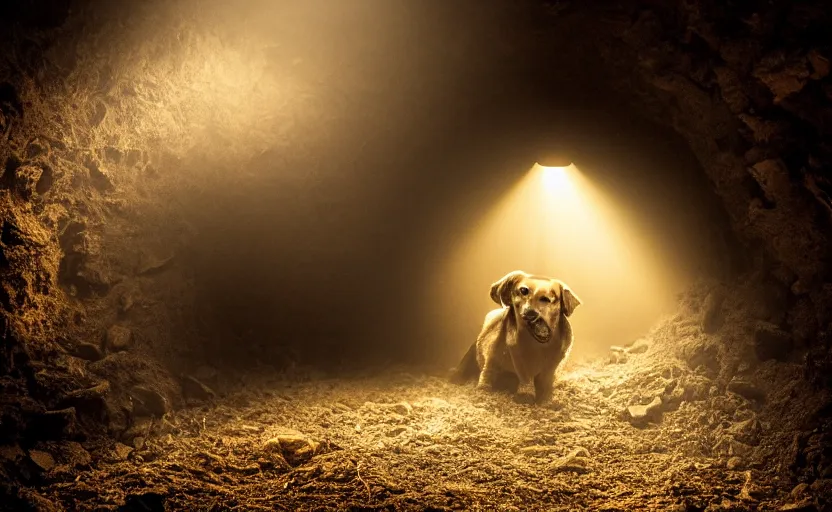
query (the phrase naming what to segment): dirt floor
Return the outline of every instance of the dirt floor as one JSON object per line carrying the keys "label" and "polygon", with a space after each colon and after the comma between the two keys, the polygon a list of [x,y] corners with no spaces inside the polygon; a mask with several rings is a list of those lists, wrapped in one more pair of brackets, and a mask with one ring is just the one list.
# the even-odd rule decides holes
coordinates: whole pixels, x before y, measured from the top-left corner
{"label": "dirt floor", "polygon": [[823,510],[822,491],[779,478],[780,469],[754,456],[763,449],[766,423],[758,420],[754,401],[732,391],[722,391],[710,380],[643,340],[600,361],[571,364],[562,375],[552,405],[533,406],[525,389],[519,395],[474,390],[473,384],[457,386],[440,376],[390,369],[380,374],[348,378],[267,379],[251,377],[209,405],[186,408],[134,426],[132,442],[85,447],[94,457],[54,456],[40,492],[41,497],[70,510],[731,510]]}

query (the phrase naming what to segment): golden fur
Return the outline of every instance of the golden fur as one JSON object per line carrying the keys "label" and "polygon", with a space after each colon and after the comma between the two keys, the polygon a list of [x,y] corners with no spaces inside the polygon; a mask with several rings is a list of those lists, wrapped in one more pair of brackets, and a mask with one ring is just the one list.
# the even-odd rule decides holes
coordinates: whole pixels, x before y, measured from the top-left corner
{"label": "golden fur", "polygon": [[490,295],[493,301],[502,307],[493,310],[486,315],[480,334],[456,370],[455,380],[462,381],[477,375],[477,388],[492,389],[498,376],[503,373],[512,373],[518,378],[520,386],[534,383],[536,402],[541,403],[551,400],[556,370],[569,354],[574,339],[568,318],[582,302],[564,282],[552,278],[531,275],[521,271],[513,271],[491,285]]}

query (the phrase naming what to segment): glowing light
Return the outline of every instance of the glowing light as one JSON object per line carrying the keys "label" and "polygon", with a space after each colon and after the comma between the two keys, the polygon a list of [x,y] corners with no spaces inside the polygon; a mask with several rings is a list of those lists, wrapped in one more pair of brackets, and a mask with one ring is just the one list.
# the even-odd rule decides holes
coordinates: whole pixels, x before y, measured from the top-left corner
{"label": "glowing light", "polygon": [[448,311],[449,318],[435,318],[446,332],[450,326],[453,338],[459,342],[453,348],[458,355],[475,338],[485,313],[494,308],[487,294],[488,286],[497,278],[514,269],[555,277],[568,283],[583,300],[583,305],[570,320],[575,331],[576,339],[573,356],[606,354],[610,345],[623,344],[645,334],[663,314],[672,311],[676,295],[683,285],[670,263],[662,260],[662,254],[611,200],[587,179],[574,164],[564,167],[544,167],[536,164],[523,179],[483,218],[476,222],[474,231],[458,243],[437,283],[446,290],[449,282],[453,284],[454,294],[442,293],[438,301],[447,300],[449,304],[438,304],[442,311]]}
{"label": "glowing light", "polygon": [[550,192],[554,192],[561,188],[565,187],[569,185],[568,180],[567,167],[542,167],[541,165],[540,169],[542,173],[542,180],[545,188]]}

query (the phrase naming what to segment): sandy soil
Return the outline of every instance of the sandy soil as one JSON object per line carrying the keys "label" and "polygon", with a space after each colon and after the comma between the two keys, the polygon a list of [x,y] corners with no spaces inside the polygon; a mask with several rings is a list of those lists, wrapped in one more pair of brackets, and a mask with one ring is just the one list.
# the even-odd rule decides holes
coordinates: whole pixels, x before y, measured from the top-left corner
{"label": "sandy soil", "polygon": [[[756,426],[752,403],[736,394],[715,395],[707,380],[665,358],[630,347],[631,351],[602,362],[574,364],[562,375],[552,405],[531,406],[528,394],[489,393],[448,383],[443,377],[392,370],[374,376],[289,382],[252,378],[242,387],[210,405],[185,409],[140,425],[131,447],[121,444],[91,448],[98,462],[53,467],[41,495],[71,510],[160,510],[776,510],[792,499],[789,483],[740,454],[720,449],[725,431],[734,433],[729,442],[744,446],[739,440]],[[663,404],[640,422],[624,411],[634,403],[647,403],[658,395]],[[714,408],[714,400],[733,403],[733,407]]]}

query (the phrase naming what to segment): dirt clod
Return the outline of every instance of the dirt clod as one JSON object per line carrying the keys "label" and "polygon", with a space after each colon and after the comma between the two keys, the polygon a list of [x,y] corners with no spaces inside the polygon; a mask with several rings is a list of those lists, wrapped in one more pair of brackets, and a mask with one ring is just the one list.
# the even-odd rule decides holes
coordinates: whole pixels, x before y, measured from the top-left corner
{"label": "dirt clod", "polygon": [[643,405],[632,405],[627,408],[627,413],[629,421],[635,426],[640,427],[645,427],[648,423],[659,421],[661,415],[662,401],[660,397],[655,397],[649,404]]}
{"label": "dirt clod", "polygon": [[126,350],[129,348],[132,343],[133,337],[132,332],[129,328],[119,325],[113,325],[106,331],[106,345],[108,350],[114,352]]}
{"label": "dirt clod", "polygon": [[44,471],[48,471],[55,467],[56,463],[52,455],[47,452],[39,450],[30,450],[29,455],[30,459],[40,468]]}
{"label": "dirt clod", "polygon": [[129,392],[131,398],[132,398],[134,406],[133,410],[136,415],[140,416],[153,415],[151,416],[161,417],[169,411],[170,407],[167,399],[157,391],[144,386],[134,386]]}
{"label": "dirt clod", "polygon": [[91,343],[81,342],[76,345],[73,349],[73,355],[82,359],[90,361],[100,361],[104,356],[100,348],[96,345]]}
{"label": "dirt clod", "polygon": [[277,452],[281,454],[284,459],[292,465],[296,465],[306,461],[316,454],[320,448],[320,444],[299,432],[286,432],[269,439],[264,444],[264,450],[268,452]]}
{"label": "dirt clod", "polygon": [[129,456],[135,449],[122,443],[116,442],[113,448],[114,453],[119,460],[126,460]]}

